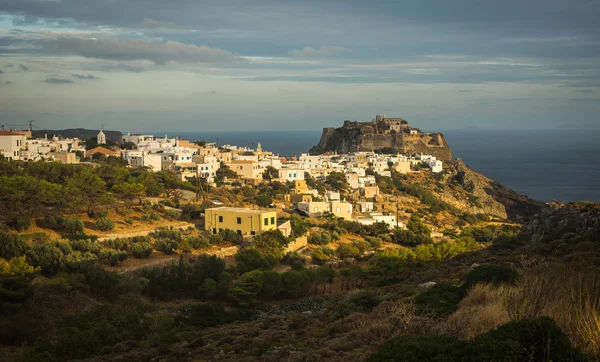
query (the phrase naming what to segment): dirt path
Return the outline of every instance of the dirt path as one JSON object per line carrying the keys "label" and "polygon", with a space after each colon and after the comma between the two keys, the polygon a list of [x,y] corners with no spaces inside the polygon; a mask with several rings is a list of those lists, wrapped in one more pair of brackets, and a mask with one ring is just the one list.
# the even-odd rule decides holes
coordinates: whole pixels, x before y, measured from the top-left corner
{"label": "dirt path", "polygon": [[102,241],[118,238],[126,238],[136,236],[147,236],[151,232],[162,226],[172,227],[175,228],[186,229],[191,226],[195,228],[195,225],[193,223],[185,222],[174,222],[167,225],[148,225],[140,229],[133,230],[125,232],[112,233],[101,237],[97,240]]}

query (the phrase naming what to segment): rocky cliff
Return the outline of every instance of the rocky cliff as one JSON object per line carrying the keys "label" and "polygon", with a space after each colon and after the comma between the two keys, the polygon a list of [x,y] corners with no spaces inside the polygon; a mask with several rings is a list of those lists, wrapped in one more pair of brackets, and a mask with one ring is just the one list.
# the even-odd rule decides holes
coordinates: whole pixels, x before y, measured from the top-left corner
{"label": "rocky cliff", "polygon": [[446,186],[439,190],[438,195],[442,200],[462,210],[475,214],[488,214],[518,222],[527,221],[537,213],[543,205],[542,202],[529,198],[490,179],[470,169],[461,159],[443,163],[446,170],[442,177],[445,181],[438,186]]}
{"label": "rocky cliff", "polygon": [[567,240],[575,238],[582,238],[589,241],[596,242],[600,242],[600,203],[591,203],[587,202],[571,203],[567,204],[554,201],[545,205],[523,228],[523,235],[527,236],[533,243],[556,240]]}
{"label": "rocky cliff", "polygon": [[319,144],[310,149],[310,154],[318,154],[326,152],[331,152],[344,153],[366,151],[373,151],[385,149],[392,149],[397,150],[403,153],[417,153],[430,154],[441,160],[449,160],[453,157],[451,151],[442,133],[426,133],[410,134],[403,132],[396,132],[387,130],[382,127],[372,122],[359,122],[345,121],[343,126],[338,128],[324,128]]}

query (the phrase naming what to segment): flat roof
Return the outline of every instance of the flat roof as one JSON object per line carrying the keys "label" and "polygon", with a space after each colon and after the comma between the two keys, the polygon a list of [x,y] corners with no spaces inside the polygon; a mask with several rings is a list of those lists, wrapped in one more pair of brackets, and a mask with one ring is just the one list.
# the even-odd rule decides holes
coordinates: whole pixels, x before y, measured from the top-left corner
{"label": "flat roof", "polygon": [[276,212],[276,210],[275,209],[271,210],[255,209],[249,209],[238,207],[218,207],[214,208],[210,208],[205,210],[215,210],[226,211],[237,212],[246,213],[261,214],[271,212]]}

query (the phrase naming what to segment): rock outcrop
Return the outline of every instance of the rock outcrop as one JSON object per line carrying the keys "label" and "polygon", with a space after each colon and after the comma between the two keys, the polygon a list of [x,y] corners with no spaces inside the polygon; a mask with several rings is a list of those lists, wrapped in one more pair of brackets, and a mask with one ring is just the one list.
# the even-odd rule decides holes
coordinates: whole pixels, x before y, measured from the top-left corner
{"label": "rock outcrop", "polygon": [[370,122],[361,122],[345,121],[343,126],[338,128],[324,128],[319,144],[311,148],[310,154],[319,154],[327,152],[347,153],[365,151],[373,151],[385,149],[390,149],[397,150],[403,153],[417,153],[430,154],[441,160],[450,160],[452,156],[451,150],[446,141],[442,133],[424,133],[410,134],[409,127],[404,131],[395,132],[385,128],[385,124]]}
{"label": "rock outcrop", "polygon": [[445,162],[446,173],[444,175],[445,185],[452,186],[437,194],[442,200],[456,207],[474,214],[487,214],[519,222],[527,221],[539,211],[543,203],[529,198],[490,179],[470,169],[460,158],[449,162]]}
{"label": "rock outcrop", "polygon": [[550,241],[560,239],[569,239],[573,237],[581,237],[594,242],[600,242],[600,203],[581,202],[567,204],[553,201],[546,204],[522,229],[523,234],[529,238],[533,243],[542,242],[546,240]]}

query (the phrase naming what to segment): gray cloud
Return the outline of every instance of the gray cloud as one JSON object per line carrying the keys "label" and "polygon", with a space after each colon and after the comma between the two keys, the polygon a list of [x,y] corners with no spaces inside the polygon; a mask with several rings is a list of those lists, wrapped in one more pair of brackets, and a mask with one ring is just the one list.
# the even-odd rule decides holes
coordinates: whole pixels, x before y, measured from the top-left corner
{"label": "gray cloud", "polygon": [[579,89],[575,92],[582,93],[594,93],[594,91],[589,89]]}
{"label": "gray cloud", "polygon": [[204,45],[184,44],[176,41],[156,42],[141,40],[110,38],[103,39],[85,38],[72,38],[60,38],[46,42],[47,48],[54,51],[71,53],[90,58],[124,61],[133,60],[149,60],[156,64],[164,64],[170,61],[182,63],[208,63],[231,62],[239,61],[240,58],[225,50],[209,47]]}
{"label": "gray cloud", "polygon": [[54,78],[48,78],[42,82],[49,84],[71,84],[75,83],[73,81],[68,79]]}
{"label": "gray cloud", "polygon": [[344,47],[338,46],[322,46],[317,49],[309,47],[305,47],[304,49],[299,49],[289,50],[288,54],[295,56],[302,57],[328,57],[338,55],[338,54],[351,51],[350,49]]}
{"label": "gray cloud", "polygon": [[148,18],[146,18],[141,22],[142,27],[150,29],[172,29],[176,30],[183,29],[183,27],[179,26],[176,24],[172,22],[163,22]]}
{"label": "gray cloud", "polygon": [[76,74],[72,74],[72,77],[79,78],[77,79],[90,80],[96,80],[101,79],[93,75]]}
{"label": "gray cloud", "polygon": [[126,64],[119,64],[117,65],[106,65],[101,67],[102,72],[103,71],[122,71],[136,73],[140,73],[145,71],[143,68],[130,65]]}
{"label": "gray cloud", "polygon": [[22,64],[19,64],[20,69],[23,71],[31,71],[29,70],[31,69],[26,66]]}
{"label": "gray cloud", "polygon": [[4,73],[2,69],[0,69],[0,74]]}

